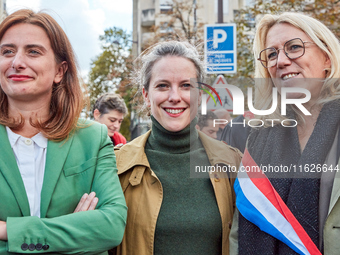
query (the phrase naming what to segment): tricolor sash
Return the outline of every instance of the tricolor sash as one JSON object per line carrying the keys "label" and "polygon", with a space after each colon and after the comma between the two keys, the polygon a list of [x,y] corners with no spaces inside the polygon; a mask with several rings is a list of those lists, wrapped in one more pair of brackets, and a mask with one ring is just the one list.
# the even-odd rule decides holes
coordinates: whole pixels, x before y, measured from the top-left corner
{"label": "tricolor sash", "polygon": [[309,236],[297,220],[271,184],[269,180],[252,158],[247,149],[246,148],[242,162],[234,186],[236,197],[236,206],[243,217],[257,226],[263,231],[269,234],[287,245],[296,252],[300,254],[321,255],[321,253]]}

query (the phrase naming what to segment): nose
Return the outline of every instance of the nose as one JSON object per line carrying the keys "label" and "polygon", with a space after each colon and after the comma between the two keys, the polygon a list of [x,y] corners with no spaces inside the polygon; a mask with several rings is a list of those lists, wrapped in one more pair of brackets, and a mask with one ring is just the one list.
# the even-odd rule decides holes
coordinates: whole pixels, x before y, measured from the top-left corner
{"label": "nose", "polygon": [[20,52],[17,52],[15,56],[13,58],[12,63],[12,67],[17,70],[24,69],[26,68],[25,59],[23,58],[25,58],[24,54],[19,51]]}
{"label": "nose", "polygon": [[118,122],[114,122],[113,125],[113,126],[116,132],[117,131],[118,131],[120,127],[120,124]]}
{"label": "nose", "polygon": [[169,94],[170,92],[169,97],[169,101],[173,103],[179,103],[181,101],[181,97],[179,89],[176,85],[176,87],[173,86],[170,91]]}
{"label": "nose", "polygon": [[281,50],[279,50],[277,58],[277,66],[278,68],[282,68],[283,67],[291,64],[291,60],[287,57],[282,48]]}

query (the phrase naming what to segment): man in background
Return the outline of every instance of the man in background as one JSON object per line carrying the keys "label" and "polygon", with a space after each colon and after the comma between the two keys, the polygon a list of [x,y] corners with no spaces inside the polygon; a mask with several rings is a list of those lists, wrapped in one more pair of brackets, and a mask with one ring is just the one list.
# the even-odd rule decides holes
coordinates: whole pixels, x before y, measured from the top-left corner
{"label": "man in background", "polygon": [[229,121],[223,124],[217,124],[217,125],[219,128],[217,132],[217,139],[220,140],[221,140],[221,138],[223,130],[231,120],[231,117],[228,111],[227,110],[222,108],[223,109],[218,109],[214,111],[214,112],[217,117],[217,119],[223,119]]}
{"label": "man in background", "polygon": [[108,129],[108,134],[112,141],[114,146],[118,146],[126,144],[126,138],[121,134],[119,132],[121,124],[124,118],[128,112],[126,105],[123,99],[118,94],[112,93],[105,93],[100,96],[96,101],[93,108],[93,115],[95,120],[102,124],[106,125]]}
{"label": "man in background", "polygon": [[214,119],[218,119],[218,117],[211,111],[207,111],[207,113],[208,114],[204,115],[199,114],[198,122],[195,128],[201,131],[210,137],[217,139],[217,133],[219,129],[218,125],[214,126]]}

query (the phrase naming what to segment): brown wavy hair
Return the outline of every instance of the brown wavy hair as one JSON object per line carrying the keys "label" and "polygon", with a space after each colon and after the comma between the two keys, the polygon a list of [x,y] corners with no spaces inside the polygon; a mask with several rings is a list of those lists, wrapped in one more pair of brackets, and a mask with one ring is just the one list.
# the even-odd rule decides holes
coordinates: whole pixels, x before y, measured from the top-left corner
{"label": "brown wavy hair", "polygon": [[[50,107],[50,114],[48,120],[41,122],[30,118],[30,124],[35,127],[47,138],[51,140],[65,140],[77,127],[78,119],[82,110],[84,107],[85,99],[83,91],[84,85],[78,75],[78,65],[71,45],[64,31],[59,25],[49,14],[41,12],[36,13],[28,9],[22,9],[8,16],[0,25],[0,41],[8,29],[14,25],[23,23],[35,25],[44,29],[48,37],[55,56],[56,63],[59,64],[66,61],[68,67],[63,76],[62,80],[57,84],[53,83]],[[17,130],[22,128],[25,121],[21,115],[21,119],[15,119],[8,115],[8,102],[7,97],[0,85],[0,124],[4,125]]]}

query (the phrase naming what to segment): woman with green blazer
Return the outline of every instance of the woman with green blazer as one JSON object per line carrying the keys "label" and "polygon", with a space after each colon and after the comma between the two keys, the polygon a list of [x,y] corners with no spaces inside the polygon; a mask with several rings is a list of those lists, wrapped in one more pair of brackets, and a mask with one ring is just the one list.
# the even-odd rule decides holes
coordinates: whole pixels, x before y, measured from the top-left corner
{"label": "woman with green blazer", "polygon": [[35,13],[29,10],[19,10],[6,18],[0,25],[0,193],[0,254],[21,253],[73,253],[100,254],[119,244],[123,236],[127,210],[123,194],[119,183],[112,145],[104,125],[77,120],[83,108],[83,97],[74,55],[71,46],[65,33],[52,17],[45,13]]}

